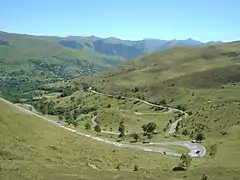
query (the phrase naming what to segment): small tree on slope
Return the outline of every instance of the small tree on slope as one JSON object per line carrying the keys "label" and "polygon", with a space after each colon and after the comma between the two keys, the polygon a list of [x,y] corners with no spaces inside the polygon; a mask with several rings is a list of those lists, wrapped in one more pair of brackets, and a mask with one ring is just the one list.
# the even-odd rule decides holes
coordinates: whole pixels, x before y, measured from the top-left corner
{"label": "small tree on slope", "polygon": [[118,132],[119,131],[120,132],[119,137],[120,139],[121,137],[122,141],[125,136],[125,127],[123,123],[123,122],[122,120],[119,124]]}
{"label": "small tree on slope", "polygon": [[188,154],[182,154],[180,158],[180,160],[183,162],[180,163],[180,167],[182,167],[188,169],[191,163],[192,159],[192,157]]}
{"label": "small tree on slope", "polygon": [[94,130],[97,132],[97,137],[99,132],[100,133],[101,132],[101,128],[98,124],[94,126]]}
{"label": "small tree on slope", "polygon": [[87,130],[87,131],[91,129],[91,125],[88,123],[86,123],[85,126],[85,130]]}
{"label": "small tree on slope", "polygon": [[137,142],[138,141],[140,137],[137,133],[133,133],[132,135],[131,133],[131,137],[133,137],[133,139]]}
{"label": "small tree on slope", "polygon": [[202,140],[205,140],[205,137],[203,133],[199,133],[198,135],[197,133],[196,139],[195,137],[196,141],[197,141],[201,143]]}

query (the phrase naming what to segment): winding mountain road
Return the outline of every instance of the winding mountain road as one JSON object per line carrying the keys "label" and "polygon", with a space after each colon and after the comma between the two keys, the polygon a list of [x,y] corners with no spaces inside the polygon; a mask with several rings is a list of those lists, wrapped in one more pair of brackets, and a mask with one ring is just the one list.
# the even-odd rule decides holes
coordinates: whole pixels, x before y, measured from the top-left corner
{"label": "winding mountain road", "polygon": [[[169,135],[173,135],[175,132],[176,127],[178,123],[179,122],[184,118],[185,118],[189,115],[187,113],[174,107],[166,106],[159,105],[151,103],[147,101],[136,98],[130,98],[125,96],[121,96],[122,99],[134,100],[139,101],[146,104],[150,106],[157,107],[168,110],[169,111],[173,111],[181,113],[185,116],[183,117],[180,117],[179,119],[172,123],[169,129]],[[98,92],[94,90],[93,91],[90,87],[89,91],[95,94],[96,94],[109,97],[112,98],[116,98],[120,96],[116,96],[109,94]],[[95,118],[96,120],[96,116],[92,121],[96,126]],[[137,115],[137,113],[140,115],[141,114],[145,114],[143,113],[139,113],[139,112],[135,112]],[[113,133],[115,132],[111,132],[109,134]],[[110,131],[105,131],[108,132]],[[160,114],[159,112],[158,114]]]}
{"label": "winding mountain road", "polygon": [[[153,145],[170,146],[182,146],[187,148],[190,150],[189,155],[193,157],[197,157],[197,156],[201,157],[205,155],[206,151],[205,147],[204,146],[197,143],[193,143],[190,141],[176,141],[174,142],[155,142],[149,143],[149,145]],[[166,113],[173,111],[182,113],[183,115],[183,117],[181,117],[171,124],[171,125],[168,132],[170,136],[174,134],[175,133],[177,124],[184,118],[185,118],[189,115],[187,113],[174,107],[166,106],[159,105],[151,103],[147,101],[136,98],[130,98],[125,96],[121,96],[122,99],[135,100],[139,101],[146,104],[150,106],[159,107],[168,110]],[[109,97],[112,98],[117,98],[120,96],[116,96],[109,94],[98,92],[89,88],[89,91],[95,94],[96,94]],[[149,114],[162,114],[162,112],[160,113],[146,113],[136,112],[134,113],[138,115]],[[107,131],[102,131],[103,133],[114,134],[119,134],[119,132]],[[97,122],[95,121],[97,117],[98,116],[94,116],[92,119],[92,122],[94,126],[97,125]],[[198,151],[200,153],[195,153]],[[150,148],[149,151],[151,151]]]}
{"label": "winding mountain road", "polygon": [[[192,143],[189,141],[166,142],[153,142],[146,146],[133,144],[125,143],[121,143],[112,141],[98,137],[80,132],[70,128],[66,127],[61,124],[57,122],[37,114],[33,112],[23,108],[6,100],[2,98],[0,98],[0,100],[8,104],[13,107],[18,109],[21,111],[26,113],[30,115],[33,115],[42,119],[54,125],[64,129],[70,131],[79,135],[99,141],[108,144],[115,146],[115,147],[130,148],[143,151],[159,153],[174,156],[181,156],[181,154],[177,153],[177,151],[171,149],[156,147],[151,146],[151,145],[172,146],[181,146],[185,147],[189,149],[189,155],[193,157],[201,157],[205,155],[206,151],[205,147],[201,145],[196,143]],[[155,105],[146,101],[140,100],[142,102],[153,106],[166,108],[166,107],[157,105]],[[135,98],[131,98],[125,97],[126,99],[137,100],[139,100]],[[174,111],[178,110],[174,108],[171,108],[167,107],[169,109]],[[94,93],[105,95],[106,94],[100,93],[99,93],[95,91]],[[196,151],[200,151],[197,154]]]}

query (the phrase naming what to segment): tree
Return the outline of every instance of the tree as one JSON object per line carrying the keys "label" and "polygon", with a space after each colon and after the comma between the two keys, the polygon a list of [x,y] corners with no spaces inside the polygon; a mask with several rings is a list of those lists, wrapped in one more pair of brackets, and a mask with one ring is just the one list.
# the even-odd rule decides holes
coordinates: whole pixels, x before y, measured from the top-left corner
{"label": "tree", "polygon": [[188,135],[189,133],[187,129],[185,129],[184,131],[183,129],[182,135]]}
{"label": "tree", "polygon": [[163,132],[166,132],[167,130],[166,126],[163,130]]}
{"label": "tree", "polygon": [[101,128],[98,124],[94,126],[94,130],[97,132],[97,137],[99,132],[100,133],[101,132]]}
{"label": "tree", "polygon": [[88,91],[89,85],[85,83],[82,83],[83,92],[84,90],[85,92]]}
{"label": "tree", "polygon": [[63,119],[63,115],[59,115],[58,118],[61,122]]}
{"label": "tree", "polygon": [[70,123],[76,127],[77,125],[78,127],[78,121],[76,120],[74,120]]}
{"label": "tree", "polygon": [[178,122],[176,126],[175,131],[178,132],[180,126],[180,122]]}
{"label": "tree", "polygon": [[43,106],[41,110],[41,111],[43,114],[44,115],[48,114],[48,107],[47,106]]}
{"label": "tree", "polygon": [[125,129],[124,122],[122,120],[119,124],[119,126],[118,130],[120,133],[125,131]]}
{"label": "tree", "polygon": [[195,140],[201,143],[202,140],[205,140],[205,137],[203,133],[198,133],[195,139],[197,139]]}
{"label": "tree", "polygon": [[67,122],[68,125],[73,124],[74,124],[74,120],[72,114],[68,112],[67,114],[66,112],[65,119],[66,119],[65,122]]}
{"label": "tree", "polygon": [[138,141],[140,137],[137,133],[134,133],[130,136],[134,138],[133,139],[137,142]]}
{"label": "tree", "polygon": [[215,156],[217,152],[217,144],[214,144],[210,146],[210,151],[209,155],[211,156]]}
{"label": "tree", "polygon": [[134,87],[132,90],[133,93],[135,93],[139,91],[139,87]]}
{"label": "tree", "polygon": [[121,138],[122,141],[125,136],[125,133],[123,132],[121,132],[118,137]]}
{"label": "tree", "polygon": [[193,114],[192,110],[191,112],[190,110],[187,114],[190,116]]}
{"label": "tree", "polygon": [[203,175],[201,179],[202,180],[207,180],[208,178],[208,177],[204,172]]}
{"label": "tree", "polygon": [[176,108],[183,111],[186,111],[186,107],[182,105],[178,105]]}
{"label": "tree", "polygon": [[188,169],[191,163],[192,159],[192,157],[188,154],[182,154],[180,158],[181,161],[180,166],[181,167]]}
{"label": "tree", "polygon": [[139,165],[135,164],[134,167],[134,171],[138,171],[139,169]]}
{"label": "tree", "polygon": [[118,163],[116,166],[116,169],[119,170],[120,170],[121,164],[122,163]]}
{"label": "tree", "polygon": [[156,130],[157,126],[155,123],[151,122],[147,124],[147,132],[152,132],[152,133]]}
{"label": "tree", "polygon": [[153,135],[152,133],[147,133],[147,139],[150,141],[152,139]]}
{"label": "tree", "polygon": [[191,132],[189,137],[192,138],[194,137],[194,132],[193,131]]}
{"label": "tree", "polygon": [[160,101],[159,104],[159,105],[166,106],[166,99],[165,101],[164,99]]}
{"label": "tree", "polygon": [[146,125],[145,124],[143,125],[142,126],[142,131],[143,129],[145,136],[146,134],[147,133],[154,133],[155,129],[156,131],[157,125],[155,123],[151,122]]}
{"label": "tree", "polygon": [[67,112],[65,116],[66,120],[73,119],[73,117],[71,113],[69,112]]}
{"label": "tree", "polygon": [[87,131],[91,129],[91,125],[88,123],[86,123],[85,126],[85,130],[87,130]]}
{"label": "tree", "polygon": [[145,125],[142,125],[142,129],[145,133],[147,130],[147,125],[143,124]]}
{"label": "tree", "polygon": [[119,137],[120,139],[121,137],[122,141],[125,135],[125,128],[124,123],[122,120],[119,124],[118,132],[119,131],[120,132]]}

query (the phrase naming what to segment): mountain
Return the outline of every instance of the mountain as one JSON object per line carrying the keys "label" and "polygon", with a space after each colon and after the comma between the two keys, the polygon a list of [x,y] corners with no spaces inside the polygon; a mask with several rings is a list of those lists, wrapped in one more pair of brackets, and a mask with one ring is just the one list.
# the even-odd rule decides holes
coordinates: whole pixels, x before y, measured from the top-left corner
{"label": "mountain", "polygon": [[[46,116],[66,127],[74,129],[72,133],[63,128],[57,127],[37,116],[30,114],[0,99],[0,179],[86,179],[164,179],[168,180],[177,179],[204,179],[232,180],[240,178],[239,170],[240,144],[239,138],[240,126],[239,118],[240,96],[240,42],[233,42],[224,44],[193,47],[176,47],[164,51],[145,54],[126,62],[119,66],[107,69],[89,76],[83,76],[72,79],[45,84],[41,87],[36,86],[31,90],[21,89],[30,87],[23,81],[16,85],[14,81],[7,92],[15,90],[21,95],[21,100],[27,103],[32,103],[35,109],[53,116]],[[87,131],[84,127],[87,123],[91,123],[95,115],[103,131],[118,131],[119,125],[123,125],[126,132],[123,143],[139,148],[143,147],[145,152],[122,147],[112,147],[96,140],[104,138],[114,143],[121,140],[117,134],[108,134],[101,132],[99,137],[95,137],[96,133],[91,129]],[[175,150],[183,155],[189,153],[188,149],[179,146],[176,141],[182,143],[187,140],[187,145],[197,153],[196,144],[206,147],[206,153],[203,157],[187,158],[150,152],[152,149]],[[135,99],[125,98],[120,95],[142,99],[158,104],[162,104],[166,107],[175,107],[184,111],[189,116],[183,117],[183,113],[178,113],[171,110],[167,111],[157,108],[153,108]],[[148,124],[157,123],[156,132],[152,133],[152,137],[148,138],[142,130],[143,124]],[[165,130],[179,119],[174,136],[169,136]],[[41,37],[46,42],[55,43],[65,39]],[[100,92],[107,93],[108,96],[92,93],[86,90],[89,86]],[[94,140],[74,133],[75,130],[86,133],[90,136],[94,136]],[[182,171],[186,160],[189,168],[185,171],[174,172],[177,166]],[[138,141],[133,141],[132,135],[126,133],[133,133],[139,136]],[[13,42],[3,40],[4,46],[11,46]],[[202,140],[196,143],[192,140],[200,136]],[[75,43],[74,51],[82,51]],[[1,88],[5,88],[6,84],[0,82]],[[146,139],[157,144],[146,143]],[[167,147],[165,142],[173,144]],[[27,106],[33,110],[32,106]]]}
{"label": "mountain", "polygon": [[107,42],[102,40],[98,40],[98,41],[93,42],[95,50],[96,51],[102,54],[104,54],[120,56],[126,59],[131,59],[138,56],[142,55],[145,52],[141,50],[134,46],[130,46],[123,43],[111,43],[107,41]]}
{"label": "mountain", "polygon": [[[1,54],[3,59],[5,55],[9,58],[18,52],[23,54],[17,57],[22,57],[26,56],[25,59],[34,59],[34,57],[42,57],[51,59],[59,61],[58,55],[61,54],[61,55],[68,54],[68,55],[61,59],[80,59],[83,61],[85,60],[90,63],[98,69],[117,65],[125,61],[142,55],[146,53],[157,51],[161,51],[172,48],[178,46],[199,46],[213,44],[218,44],[222,41],[203,43],[192,39],[180,40],[168,40],[150,39],[146,39],[138,41],[124,40],[118,38],[112,37],[106,38],[102,38],[94,36],[85,37],[77,36],[60,37],[54,36],[36,36],[16,34],[3,32],[1,30],[0,35],[0,47],[4,52],[7,47],[6,53]],[[36,55],[30,56],[30,52],[25,51],[30,48],[33,54],[33,47]],[[10,53],[11,49],[15,53]],[[55,53],[57,52],[64,51],[60,53]],[[46,46],[44,51],[44,46]],[[75,69],[73,72],[75,73]]]}
{"label": "mountain", "polygon": [[[198,139],[199,135],[205,140],[197,142],[206,147],[206,153],[204,157],[194,158],[187,172],[173,172],[168,169],[174,165],[165,164],[171,158],[165,155],[167,161],[161,161],[161,166],[169,175],[169,179],[200,179],[203,173],[212,179],[239,179],[239,169],[240,145],[239,137],[240,127],[240,116],[239,112],[240,104],[240,42],[234,42],[217,45],[192,47],[177,47],[159,52],[150,53],[128,61],[117,67],[113,67],[90,76],[84,77],[80,77],[61,83],[48,84],[49,89],[68,87],[77,88],[82,86],[91,87],[100,93],[94,94],[87,91],[76,91],[67,96],[57,98],[58,96],[51,92],[47,92],[44,96],[49,101],[53,101],[56,107],[62,107],[67,108],[67,112],[72,112],[73,116],[79,109],[82,111],[83,107],[89,107],[83,110],[94,111],[98,114],[97,119],[100,125],[107,131],[117,131],[120,123],[124,123],[127,132],[131,133],[134,132],[140,134],[143,139],[142,125],[149,122],[156,122],[158,128],[156,133],[150,141],[154,143],[158,141],[169,142]],[[165,132],[172,122],[181,117],[181,113],[173,112],[170,107],[175,107],[184,111],[189,115],[177,122],[176,134],[170,137]],[[136,99],[130,100],[125,97],[132,97],[169,107],[169,112],[156,108],[152,108]],[[119,136],[109,135],[102,133],[102,137],[117,140]],[[124,136],[124,143],[130,142],[134,144],[128,135]],[[85,118],[83,115],[81,119],[77,119],[81,128]],[[156,168],[159,173],[164,174],[159,168]],[[107,93],[108,96],[104,96],[101,93]],[[155,147],[162,145],[157,143]],[[138,145],[143,143],[137,141]],[[134,179],[129,177],[125,179]]]}
{"label": "mountain", "polygon": [[180,46],[201,46],[215,44],[220,44],[223,42],[219,41],[213,41],[205,43],[191,39],[191,38],[184,40],[168,40],[150,39],[146,39],[138,41],[124,40],[117,38],[113,37],[105,38],[101,38],[94,36],[87,37],[75,36],[70,36],[64,39],[64,41],[68,41],[69,42],[63,44],[62,42],[58,42],[63,46],[75,49],[77,47],[81,44],[81,48],[84,49],[88,49],[88,50],[97,52],[101,54],[110,55],[114,55],[119,56],[126,59],[131,59],[144,54],[147,53],[157,51],[161,51],[175,47]]}
{"label": "mountain", "polygon": [[[165,51],[152,53],[134,59],[126,62],[120,66],[107,69],[92,76],[86,79],[88,83],[99,91],[114,94],[121,94],[127,96],[131,96],[142,97],[156,103],[165,100],[171,106],[184,105],[190,112],[199,114],[190,124],[187,120],[184,125],[190,129],[197,124],[203,124],[207,127],[203,131],[211,136],[221,136],[221,133],[217,134],[216,131],[228,131],[232,126],[237,124],[239,116],[238,109],[240,97],[238,91],[240,91],[240,42],[233,42],[219,45],[214,45],[194,47],[176,47]],[[214,118],[218,118],[219,124],[215,125]],[[203,123],[202,116],[206,116]],[[215,111],[219,113],[217,117]],[[228,118],[230,122],[226,122]],[[209,104],[208,101],[213,103]]]}
{"label": "mountain", "polygon": [[[1,76],[21,76],[49,78],[58,77],[62,78],[64,77],[80,75],[86,74],[90,74],[97,71],[97,70],[112,66],[117,65],[123,62],[125,60],[123,58],[116,56],[110,56],[91,51],[88,51],[83,48],[86,46],[92,46],[87,42],[69,41],[59,37],[36,36],[15,34],[11,33],[0,32],[0,62]],[[70,48],[66,48],[67,45]]]}
{"label": "mountain", "polygon": [[[186,75],[191,75],[197,73],[204,72],[210,70],[222,68],[226,68],[232,66],[236,67],[239,65],[240,55],[239,46],[240,48],[240,42],[232,42],[218,45],[213,45],[193,47],[177,47],[163,51],[155,52],[148,54],[143,55],[139,57],[128,61],[117,67],[111,68],[96,74],[95,77],[108,78],[113,80],[112,83],[114,83],[117,89],[119,83],[122,86],[128,86],[127,81],[132,87],[135,83],[136,86],[143,85],[160,82],[170,79],[182,77]],[[206,81],[203,82],[207,83]]]}

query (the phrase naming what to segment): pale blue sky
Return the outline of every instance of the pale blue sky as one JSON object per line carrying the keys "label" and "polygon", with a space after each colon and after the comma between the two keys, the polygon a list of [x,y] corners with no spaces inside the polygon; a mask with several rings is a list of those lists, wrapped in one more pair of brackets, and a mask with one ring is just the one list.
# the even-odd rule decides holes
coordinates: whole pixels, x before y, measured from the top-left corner
{"label": "pale blue sky", "polygon": [[0,0],[0,30],[11,32],[31,34],[64,36],[73,35],[85,36],[94,35],[102,37],[117,37],[125,39],[130,39],[134,40],[146,38],[173,39],[184,39],[191,38],[203,41],[218,40],[231,41],[240,39],[240,0]]}

